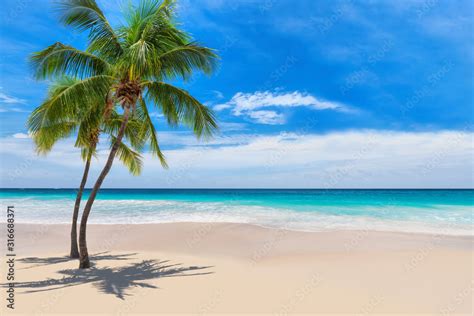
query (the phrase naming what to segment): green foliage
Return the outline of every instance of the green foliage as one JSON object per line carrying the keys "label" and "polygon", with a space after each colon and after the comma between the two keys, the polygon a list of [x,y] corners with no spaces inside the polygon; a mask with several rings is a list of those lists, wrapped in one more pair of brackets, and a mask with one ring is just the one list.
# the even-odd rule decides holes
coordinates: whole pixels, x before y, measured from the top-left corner
{"label": "green foliage", "polygon": [[[48,94],[48,99],[33,112],[28,122],[29,129],[39,154],[47,154],[58,140],[66,138],[72,135],[77,129],[77,134],[75,146],[81,149],[81,156],[83,160],[86,160],[90,154],[95,155],[100,131],[105,131],[111,133],[111,138],[116,133],[122,121],[121,116],[114,111],[111,115],[112,119],[108,120],[103,120],[103,114],[105,103],[101,100],[96,100],[93,106],[85,107],[83,115],[74,120],[70,118],[56,115],[47,115],[53,100],[69,88],[74,86],[81,81],[68,77],[64,77],[51,84]],[[118,157],[134,176],[139,174],[141,170],[141,163],[139,155],[137,156],[135,151],[129,148],[122,142]],[[146,140],[140,137],[139,131],[142,123],[132,118],[127,128],[126,137],[132,144],[132,148],[142,149]],[[133,160],[129,157],[133,154]]]}
{"label": "green foliage", "polygon": [[166,170],[168,167],[165,157],[161,151],[157,137],[157,133],[150,116],[148,110],[147,106],[144,100],[140,98],[139,106],[137,112],[143,124],[139,131],[140,131],[140,138],[145,138],[150,140],[150,149],[153,155],[157,157],[160,161],[161,164]]}
{"label": "green foliage", "polygon": [[162,82],[145,82],[144,85],[147,89],[147,97],[152,100],[163,113],[167,119],[169,124],[174,125],[179,123],[183,123],[191,127],[197,137],[206,136],[206,137],[210,136],[216,131],[217,127],[213,112],[193,97],[186,91],[169,84]]}
{"label": "green foliage", "polygon": [[[142,156],[137,152],[131,149],[122,142],[119,145],[117,152],[117,156],[133,175],[138,175],[141,173],[142,165]],[[115,136],[111,136],[111,148],[116,141],[117,141]]]}
{"label": "green foliage", "polygon": [[141,157],[139,153],[148,143],[151,153],[159,159],[164,168],[168,167],[161,151],[153,123],[146,102],[151,103],[163,114],[170,125],[183,124],[190,127],[198,138],[210,136],[216,132],[217,126],[214,114],[186,91],[163,81],[176,79],[189,80],[196,70],[209,74],[216,68],[217,56],[213,50],[193,42],[191,36],[178,28],[174,18],[175,0],[143,0],[136,6],[131,4],[125,15],[125,25],[113,29],[102,11],[94,0],[60,0],[58,6],[61,22],[78,30],[88,32],[88,48],[84,51],[58,42],[33,55],[30,60],[35,76],[39,79],[54,79],[53,84],[45,101],[33,111],[27,123],[40,153],[47,153],[59,139],[77,133],[76,146],[81,148],[83,157],[95,152],[99,133],[106,133],[114,143],[123,120],[120,108],[131,107],[132,113],[125,129],[124,140],[130,144],[131,148],[121,142],[117,155],[134,175],[141,171]]}
{"label": "green foliage", "polygon": [[57,86],[53,85],[50,90],[48,98],[37,108],[33,111],[28,120],[28,126],[31,132],[35,132],[45,125],[47,121],[53,122],[68,121],[75,121],[80,120],[83,115],[89,111],[91,107],[99,103],[103,103],[102,99],[102,95],[107,92],[111,85],[111,77],[105,76],[96,76],[81,80],[76,80],[70,79],[70,85],[65,85],[65,81],[60,82]]}
{"label": "green foliage", "polygon": [[30,60],[31,65],[33,68],[36,78],[41,79],[67,76],[77,78],[86,78],[107,73],[111,67],[105,60],[88,52],[78,50],[70,46],[58,42],[43,50],[33,54]]}
{"label": "green foliage", "polygon": [[196,44],[189,43],[189,44],[178,46],[162,53],[159,58],[161,65],[161,74],[154,76],[159,79],[173,79],[177,77],[180,77],[186,80],[189,79],[192,74],[194,69],[198,69],[209,75],[215,69],[216,61],[216,56],[214,52],[208,48],[202,47]]}
{"label": "green foliage", "polygon": [[73,27],[80,31],[89,31],[89,41],[88,50],[108,58],[114,58],[123,51],[118,37],[101,10],[95,0],[64,0],[58,2],[58,10],[61,15],[60,19],[63,24]]}

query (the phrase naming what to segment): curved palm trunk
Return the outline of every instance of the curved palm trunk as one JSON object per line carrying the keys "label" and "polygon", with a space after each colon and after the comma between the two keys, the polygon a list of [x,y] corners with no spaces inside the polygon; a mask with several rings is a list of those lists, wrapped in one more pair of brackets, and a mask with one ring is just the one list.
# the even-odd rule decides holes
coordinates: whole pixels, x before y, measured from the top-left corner
{"label": "curved palm trunk", "polygon": [[87,158],[83,175],[77,194],[75,202],[72,221],[71,232],[71,241],[70,258],[79,258],[79,253],[77,241],[77,222],[79,211],[81,201],[84,188],[87,181],[90,164],[92,155],[92,151],[90,148]]}
{"label": "curved palm trunk", "polygon": [[80,264],[79,268],[83,269],[85,268],[89,268],[90,266],[86,241],[86,231],[87,221],[93,204],[97,194],[105,178],[109,172],[113,163],[114,158],[119,147],[121,143],[129,117],[130,109],[126,106],[123,117],[123,121],[121,125],[117,136],[116,141],[113,145],[106,163],[95,184],[91,192],[84,209],[81,220],[80,227],[79,243],[80,255]]}

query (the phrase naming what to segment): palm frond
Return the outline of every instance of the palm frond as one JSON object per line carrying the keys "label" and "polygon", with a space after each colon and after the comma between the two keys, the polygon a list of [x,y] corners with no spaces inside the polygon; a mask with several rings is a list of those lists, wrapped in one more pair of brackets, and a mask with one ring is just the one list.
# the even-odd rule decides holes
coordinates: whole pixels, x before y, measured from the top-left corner
{"label": "palm frond", "polygon": [[111,85],[113,77],[105,76],[95,76],[84,80],[81,80],[66,88],[52,98],[48,99],[41,109],[36,109],[30,116],[28,122],[29,129],[34,132],[44,126],[48,120],[55,122],[67,119],[76,120],[83,116],[91,106],[97,104],[98,100],[105,100],[105,96]]}
{"label": "palm frond", "polygon": [[141,39],[145,39],[144,35],[151,26],[159,21],[170,21],[170,19],[174,10],[174,0],[166,0],[162,1],[156,0],[141,0],[136,8],[131,3],[126,13],[125,18],[127,23],[125,27],[120,28],[120,33],[125,42],[129,47]]}
{"label": "palm frond", "polygon": [[52,109],[52,105],[55,99],[65,92],[69,88],[73,87],[81,81],[70,77],[63,77],[52,84],[49,89],[48,94],[48,98],[39,106],[34,110],[28,121],[28,125],[29,131],[32,135],[35,142],[37,151],[40,153],[45,154],[51,150],[53,146],[58,140],[69,137],[78,129],[76,140],[76,147],[85,148],[93,148],[98,141],[99,133],[99,127],[104,106],[104,102],[97,102],[92,106],[90,106],[83,117],[74,117],[73,115],[65,116],[50,115],[49,113]]}
{"label": "palm frond", "polygon": [[215,133],[218,128],[213,112],[189,94],[187,91],[163,82],[152,82],[148,81],[143,84],[147,89],[147,97],[153,101],[161,110],[170,124],[174,124],[183,123],[191,127],[198,138],[202,136],[208,137]]}
{"label": "palm frond", "polygon": [[[53,121],[48,120],[46,116],[49,105],[51,99],[76,82],[73,78],[63,78],[55,82],[49,87],[47,99],[32,112],[27,122],[27,126],[36,146],[36,151],[41,154],[45,154],[49,152],[57,141],[62,138],[67,137],[76,129],[76,122],[67,118],[63,118]],[[35,122],[40,122],[39,124]]]}
{"label": "palm frond", "polygon": [[159,79],[161,78],[172,79],[179,77],[186,80],[190,78],[194,70],[202,71],[207,74],[211,74],[214,70],[217,64],[217,55],[210,49],[191,42],[190,44],[179,46],[163,53],[158,57],[161,65],[160,73],[155,77]]}
{"label": "palm frond", "polygon": [[51,124],[43,127],[39,130],[31,134],[33,140],[35,144],[36,150],[39,154],[46,154],[51,151],[54,146],[58,140],[66,138],[70,136],[75,132],[77,125],[75,122],[59,122],[61,123]]}
{"label": "palm frond", "polygon": [[99,57],[87,52],[81,51],[71,46],[69,46],[58,42],[39,52],[33,54],[30,59],[30,63],[37,79],[42,79],[54,77],[70,76],[81,79],[87,77],[106,74],[111,67],[107,62]]}
{"label": "palm frond", "polygon": [[[128,121],[124,134],[125,139],[130,142],[132,147],[137,150],[141,150],[144,148],[146,140],[140,133],[143,121],[138,119],[134,116],[131,116]],[[103,123],[103,131],[110,135],[117,135],[118,132],[123,121],[123,116],[114,111],[107,120]]]}
{"label": "palm frond", "polygon": [[118,69],[121,69],[122,73],[126,72],[131,81],[141,77],[145,76],[149,73],[154,69],[160,69],[159,57],[154,46],[146,41],[140,40],[127,48],[124,54],[118,63]]}
{"label": "palm frond", "polygon": [[128,11],[127,20],[127,25],[121,28],[119,33],[124,42],[124,53],[120,58],[118,67],[121,73],[125,74],[132,79],[138,78],[149,77],[160,72],[161,66],[159,58],[162,53],[178,46],[183,45],[189,42],[189,36],[185,33],[177,29],[172,22],[171,18],[174,7],[174,1],[170,0],[161,1],[155,0],[142,0],[137,7],[131,5]]}
{"label": "palm frond", "polygon": [[161,150],[157,137],[157,133],[148,111],[148,109],[144,99],[142,97],[139,101],[139,109],[137,112],[142,114],[142,118],[141,120],[143,123],[140,130],[140,134],[139,138],[144,139],[142,138],[149,139],[150,143],[150,149],[153,155],[154,155],[159,159],[161,164],[163,168],[167,169],[168,165],[165,157]]}
{"label": "palm frond", "polygon": [[122,49],[119,38],[105,16],[100,8],[94,0],[61,0],[58,4],[58,10],[61,16],[60,19],[66,25],[72,26],[81,31],[89,30],[89,50],[92,52],[96,52],[110,58],[114,58],[118,56],[122,53]]}
{"label": "palm frond", "polygon": [[102,117],[104,105],[103,101],[91,107],[90,111],[80,119],[79,124],[79,128],[76,139],[75,146],[81,148],[95,148],[99,140],[100,132],[100,126],[102,121]]}
{"label": "palm frond", "polygon": [[[130,173],[134,175],[140,175],[142,168],[142,156],[137,152],[128,147],[124,142],[121,142],[117,150],[117,155],[123,164],[128,168]],[[111,135],[111,148],[116,141],[117,141],[116,137]]]}
{"label": "palm frond", "polygon": [[[191,37],[186,33],[178,29],[173,18],[175,9],[175,0],[164,0],[147,18],[142,20],[142,29],[140,35],[140,39],[154,43],[157,47],[161,47],[164,43],[158,41],[159,37],[165,41],[172,40],[174,46],[183,45],[187,43]],[[159,2],[153,0],[149,2]]]}

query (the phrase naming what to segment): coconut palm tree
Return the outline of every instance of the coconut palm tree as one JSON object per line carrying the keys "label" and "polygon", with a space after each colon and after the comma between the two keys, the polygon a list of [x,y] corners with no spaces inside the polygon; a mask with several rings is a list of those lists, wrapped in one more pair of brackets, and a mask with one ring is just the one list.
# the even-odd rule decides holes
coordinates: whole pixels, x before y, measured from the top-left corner
{"label": "coconut palm tree", "polygon": [[[96,148],[99,141],[100,132],[109,132],[111,138],[117,129],[117,125],[122,121],[117,113],[108,114],[108,117],[104,116],[105,104],[104,100],[99,100],[81,120],[72,120],[67,118],[55,117],[50,110],[50,105],[56,98],[60,97],[62,92],[77,83],[76,79],[68,77],[64,77],[57,80],[50,86],[47,99],[33,111],[28,120],[28,125],[29,131],[35,143],[37,152],[41,154],[46,154],[51,151],[54,145],[58,140],[66,138],[70,136],[77,130],[77,136],[75,146],[81,148],[81,155],[85,163],[83,174],[80,185],[77,191],[73,212],[71,231],[71,239],[70,258],[79,258],[79,252],[77,240],[77,221],[83,192],[88,176],[92,156],[96,156]],[[147,140],[142,137],[148,137],[152,135],[151,133],[146,134],[134,132],[143,128],[147,129],[147,122],[143,123],[133,118],[128,127],[127,139],[131,140],[132,145],[137,151],[129,148],[126,144],[122,143],[118,151],[119,158],[132,174],[136,175],[140,174],[142,163],[139,152],[143,147],[144,142]],[[144,126],[137,129],[140,124]]]}
{"label": "coconut palm tree", "polygon": [[[117,108],[123,118],[106,162],[89,195],[81,220],[79,241],[80,257],[80,268],[90,268],[86,239],[86,231],[88,218],[99,189],[110,170],[125,133],[131,116],[138,112],[144,119],[149,120],[149,132],[155,134],[155,130],[151,121],[148,107],[150,103],[163,113],[170,125],[184,124],[190,127],[198,138],[210,136],[218,129],[212,111],[202,104],[185,90],[169,83],[170,80],[182,79],[187,81],[196,69],[208,74],[213,71],[217,57],[213,51],[194,42],[188,34],[178,29],[174,20],[174,1],[168,0],[159,1],[142,0],[138,6],[130,6],[125,15],[125,25],[114,29],[94,0],[63,0],[58,7],[64,24],[90,33],[87,48],[83,51],[61,43],[56,43],[32,56],[32,63],[37,77],[41,79],[69,75],[79,79],[78,83],[65,91],[63,95],[57,99],[55,107],[61,117],[73,117],[86,110],[94,99],[104,98],[107,111]],[[151,153],[158,157],[163,165],[165,162],[156,139],[150,138],[149,145]],[[60,105],[68,102],[71,106],[64,108]],[[82,109],[81,111],[69,109]]]}

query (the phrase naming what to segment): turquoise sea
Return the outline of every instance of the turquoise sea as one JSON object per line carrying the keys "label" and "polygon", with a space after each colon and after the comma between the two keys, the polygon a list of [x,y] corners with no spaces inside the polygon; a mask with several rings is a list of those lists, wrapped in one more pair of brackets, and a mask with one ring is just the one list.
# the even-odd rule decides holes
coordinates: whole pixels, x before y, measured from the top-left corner
{"label": "turquoise sea", "polygon": [[[340,190],[310,189],[102,189],[99,194],[90,217],[90,223],[114,224],[135,223],[194,222],[226,222],[249,223],[269,227],[308,231],[347,230],[368,230],[418,232],[458,235],[473,235],[473,216],[474,190]],[[15,206],[17,223],[69,223],[75,198],[75,189],[0,189],[0,199],[3,210],[9,205]]]}

